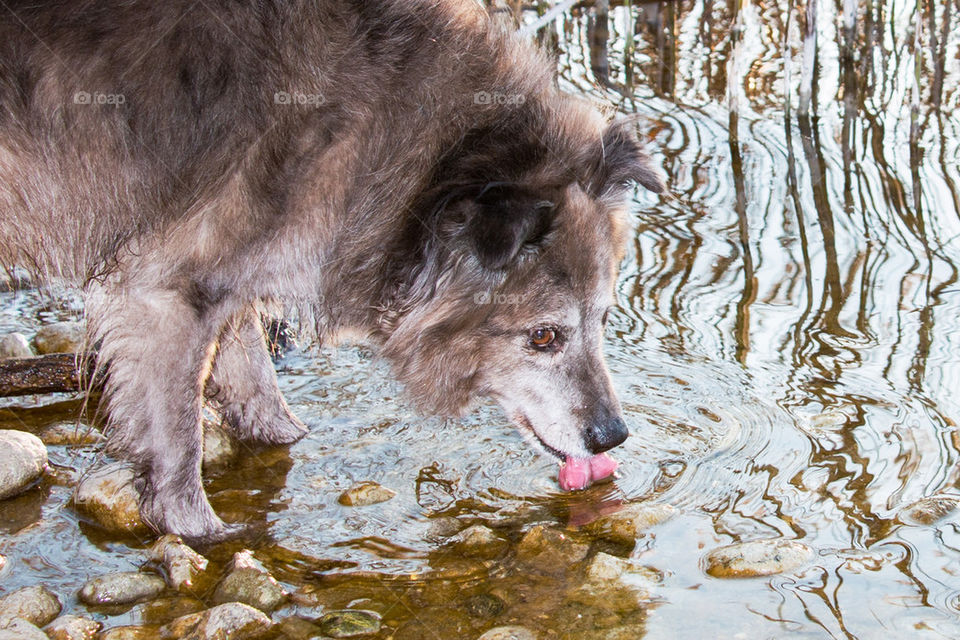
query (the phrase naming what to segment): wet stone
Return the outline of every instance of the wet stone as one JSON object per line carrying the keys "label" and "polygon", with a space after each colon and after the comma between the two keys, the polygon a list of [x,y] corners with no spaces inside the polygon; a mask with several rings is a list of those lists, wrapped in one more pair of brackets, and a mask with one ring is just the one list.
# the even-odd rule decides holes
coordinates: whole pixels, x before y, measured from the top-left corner
{"label": "wet stone", "polygon": [[380,631],[381,617],[376,612],[363,610],[344,610],[328,613],[319,620],[319,625],[323,633],[332,638],[350,638],[374,634]]}
{"label": "wet stone", "polygon": [[37,626],[22,618],[16,617],[4,620],[0,618],[0,640],[49,640],[48,636]]}
{"label": "wet stone", "polygon": [[589,549],[588,544],[575,541],[567,534],[558,530],[539,525],[530,529],[521,540],[517,548],[517,557],[523,563],[540,571],[550,573],[565,570],[584,559]]}
{"label": "wet stone", "polygon": [[960,496],[941,494],[921,499],[904,508],[899,515],[899,519],[906,524],[925,526],[932,525],[949,516],[956,514],[960,511]]}
{"label": "wet stone", "polygon": [[706,572],[715,578],[730,578],[764,576],[789,572],[806,564],[813,556],[813,550],[806,545],[797,541],[777,539],[768,539],[739,543],[715,549],[708,553],[704,560]]}
{"label": "wet stone", "polygon": [[80,350],[84,340],[85,330],[83,323],[77,322],[58,322],[40,328],[34,337],[33,342],[38,354],[75,353]]}
{"label": "wet stone", "polygon": [[607,611],[621,613],[633,611],[651,602],[653,598],[652,593],[661,580],[661,576],[654,570],[637,566],[624,559],[600,552],[596,554],[587,564],[584,569],[582,582],[567,593],[569,600]]}
{"label": "wet stone", "polygon": [[235,554],[230,571],[217,587],[213,597],[214,603],[240,602],[267,613],[271,612],[280,606],[286,598],[287,593],[260,563],[253,559],[252,552],[244,550]]}
{"label": "wet stone", "polygon": [[450,539],[459,553],[468,556],[493,557],[504,551],[507,546],[507,542],[490,529],[482,525],[476,524],[465,529]]}
{"label": "wet stone", "polygon": [[34,355],[27,339],[23,334],[17,333],[11,333],[0,336],[0,358],[28,358]]}
{"label": "wet stone", "polygon": [[533,632],[525,627],[517,626],[501,626],[489,630],[482,634],[477,640],[537,640],[538,636]]}
{"label": "wet stone", "polygon": [[90,619],[72,615],[66,615],[59,617],[49,624],[43,629],[47,635],[52,640],[94,640],[102,627],[101,623],[95,621]]}
{"label": "wet stone", "polygon": [[505,608],[506,604],[503,599],[491,594],[480,594],[469,597],[465,603],[465,608],[468,614],[473,617],[482,619],[493,618],[501,614]]}
{"label": "wet stone", "polygon": [[639,536],[648,529],[669,519],[676,513],[676,509],[669,505],[663,504],[631,504],[616,512],[602,517],[585,526],[584,530],[594,535],[616,543],[631,546],[635,544]]}
{"label": "wet stone", "polygon": [[21,618],[38,627],[42,627],[54,620],[60,613],[63,608],[58,596],[44,586],[31,586],[18,589],[0,598],[0,625],[4,619]]}
{"label": "wet stone", "polygon": [[84,584],[79,593],[80,600],[89,605],[119,605],[130,604],[154,598],[166,588],[166,584],[163,579],[155,575],[138,572],[122,572],[108,574],[91,580]]}
{"label": "wet stone", "polygon": [[169,586],[178,590],[182,587],[192,587],[196,578],[208,567],[208,560],[185,544],[179,536],[168,534],[159,538],[150,548],[147,555],[150,560],[162,566]]}
{"label": "wet stone", "polygon": [[214,421],[205,420],[203,428],[204,439],[202,465],[204,471],[214,471],[227,467],[236,455],[236,449],[233,438],[228,431]]}
{"label": "wet stone", "polygon": [[0,430],[0,500],[11,497],[23,492],[39,479],[47,468],[48,462],[46,448],[41,440],[32,434],[15,430]]}
{"label": "wet stone", "polygon": [[137,605],[130,614],[145,624],[160,625],[165,624],[177,618],[204,611],[207,607],[203,602],[193,597],[183,596],[162,596]]}
{"label": "wet stone", "polygon": [[284,619],[277,625],[281,633],[281,637],[291,640],[321,640],[322,634],[320,627],[305,619],[294,616]]}
{"label": "wet stone", "polygon": [[102,527],[110,532],[140,534],[148,531],[139,514],[139,496],[133,484],[134,477],[132,468],[122,463],[114,463],[103,467],[83,478],[78,485],[74,495],[73,502],[78,511],[92,519]]}
{"label": "wet stone", "polygon": [[348,489],[341,494],[338,501],[341,505],[358,507],[361,506],[368,506],[388,501],[396,496],[396,492],[388,488],[382,486],[375,482],[369,481],[358,483]]}
{"label": "wet stone", "polygon": [[158,636],[156,630],[145,627],[144,626],[123,626],[115,627],[101,633],[98,640],[156,640]]}
{"label": "wet stone", "polygon": [[272,622],[263,612],[242,603],[233,602],[216,606],[205,611],[179,618],[160,628],[160,637],[170,637],[182,640],[222,640],[228,638],[232,640],[246,640],[258,637],[271,628]]}
{"label": "wet stone", "polygon": [[104,442],[105,438],[98,430],[91,426],[72,421],[56,423],[45,428],[40,434],[41,440],[48,446],[64,445],[71,446],[83,446],[96,445]]}

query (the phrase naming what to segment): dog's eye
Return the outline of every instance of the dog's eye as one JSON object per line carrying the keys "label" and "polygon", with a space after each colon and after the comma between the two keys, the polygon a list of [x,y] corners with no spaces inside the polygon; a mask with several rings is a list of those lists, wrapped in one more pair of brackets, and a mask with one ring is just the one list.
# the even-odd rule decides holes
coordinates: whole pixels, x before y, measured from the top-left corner
{"label": "dog's eye", "polygon": [[530,342],[533,346],[539,349],[543,349],[548,347],[554,343],[557,337],[556,329],[548,328],[537,328],[531,334]]}

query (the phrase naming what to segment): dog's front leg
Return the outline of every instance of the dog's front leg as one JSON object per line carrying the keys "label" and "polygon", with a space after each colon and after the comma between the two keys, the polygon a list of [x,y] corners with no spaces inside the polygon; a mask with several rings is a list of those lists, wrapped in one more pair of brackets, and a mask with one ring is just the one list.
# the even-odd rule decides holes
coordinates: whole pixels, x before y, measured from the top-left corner
{"label": "dog's front leg", "polygon": [[209,505],[201,481],[202,439],[201,416],[202,386],[210,371],[216,338],[228,312],[223,302],[213,305],[191,304],[183,291],[144,286],[100,287],[91,292],[87,302],[94,338],[101,340],[100,357],[108,366],[106,390],[111,427],[110,448],[135,465],[143,519],[158,532],[174,533],[196,542],[210,542],[229,537],[240,528],[226,526]]}

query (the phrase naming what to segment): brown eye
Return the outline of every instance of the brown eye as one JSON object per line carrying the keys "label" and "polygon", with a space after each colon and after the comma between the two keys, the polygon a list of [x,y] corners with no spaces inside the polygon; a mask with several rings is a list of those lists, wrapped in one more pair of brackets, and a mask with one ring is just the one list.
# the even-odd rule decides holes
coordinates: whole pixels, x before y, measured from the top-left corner
{"label": "brown eye", "polygon": [[531,344],[538,348],[545,348],[551,345],[556,339],[556,330],[549,328],[541,328],[533,331],[531,335]]}

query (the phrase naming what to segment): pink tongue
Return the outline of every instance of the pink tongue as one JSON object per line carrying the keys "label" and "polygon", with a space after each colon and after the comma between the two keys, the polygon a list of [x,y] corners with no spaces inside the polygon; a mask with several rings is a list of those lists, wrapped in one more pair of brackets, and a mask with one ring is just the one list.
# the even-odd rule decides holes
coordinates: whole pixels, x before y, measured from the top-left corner
{"label": "pink tongue", "polygon": [[612,474],[618,468],[618,463],[609,455],[602,453],[587,459],[581,458],[568,457],[561,465],[558,478],[561,488],[565,490],[578,490],[587,487],[593,481],[602,479]]}

